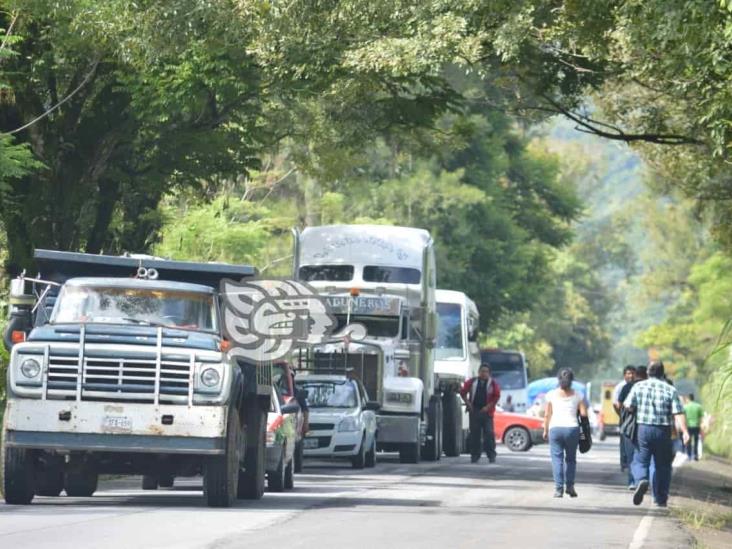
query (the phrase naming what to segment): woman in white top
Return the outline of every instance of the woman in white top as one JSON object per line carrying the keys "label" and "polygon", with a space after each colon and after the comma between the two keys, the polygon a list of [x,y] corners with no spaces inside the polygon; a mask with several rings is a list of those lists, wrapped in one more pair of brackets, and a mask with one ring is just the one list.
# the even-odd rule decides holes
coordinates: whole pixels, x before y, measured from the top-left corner
{"label": "woman in white top", "polygon": [[571,369],[565,368],[560,371],[558,375],[559,387],[546,394],[547,403],[544,421],[544,439],[549,440],[555,488],[554,497],[562,498],[564,490],[571,497],[578,497],[574,487],[576,467],[576,456],[580,435],[580,431],[577,414],[587,418],[587,410],[583,398],[571,388],[574,375]]}

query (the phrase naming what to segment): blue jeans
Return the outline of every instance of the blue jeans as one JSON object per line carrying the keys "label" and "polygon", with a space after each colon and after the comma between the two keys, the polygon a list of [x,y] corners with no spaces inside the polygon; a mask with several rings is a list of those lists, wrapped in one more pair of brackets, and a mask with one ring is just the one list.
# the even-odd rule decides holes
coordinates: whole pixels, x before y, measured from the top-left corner
{"label": "blue jeans", "polygon": [[668,498],[671,478],[671,469],[673,458],[671,431],[669,426],[638,424],[638,447],[632,466],[633,477],[636,483],[649,479],[649,468],[653,459],[655,466],[655,478],[651,478],[654,498],[658,503],[665,504]]}
{"label": "blue jeans", "polygon": [[632,464],[634,460],[635,451],[635,447],[632,440],[628,439],[625,435],[621,434],[620,436],[621,438],[623,447],[625,451],[625,459],[627,464],[628,472],[628,485],[632,485],[635,484],[633,474]]}
{"label": "blue jeans", "polygon": [[563,489],[565,485],[569,487],[573,486],[575,482],[576,462],[576,457],[580,431],[578,427],[552,427],[549,431],[549,440],[552,463],[553,477],[556,489]]}

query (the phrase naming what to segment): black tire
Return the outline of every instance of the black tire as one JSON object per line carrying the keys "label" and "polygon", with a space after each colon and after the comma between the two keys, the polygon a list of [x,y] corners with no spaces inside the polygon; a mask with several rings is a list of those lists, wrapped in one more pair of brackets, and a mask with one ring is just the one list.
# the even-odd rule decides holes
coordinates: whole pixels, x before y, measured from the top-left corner
{"label": "black tire", "polygon": [[269,490],[273,492],[282,492],[285,488],[285,470],[286,468],[284,462],[284,448],[283,450],[283,454],[279,461],[278,467],[273,471],[267,471],[267,485]]}
{"label": "black tire", "polygon": [[517,452],[524,452],[529,450],[532,445],[530,434],[526,428],[518,426],[513,426],[506,430],[503,439],[504,444],[512,451]]}
{"label": "black tire", "polygon": [[72,497],[91,497],[97,489],[98,485],[98,473],[90,468],[87,464],[72,469],[66,472],[65,477],[64,486],[67,496]]}
{"label": "black tire", "polygon": [[427,439],[422,450],[422,458],[427,461],[439,461],[442,451],[442,407],[440,397],[432,397],[428,407],[428,422]]}
{"label": "black tire", "polygon": [[142,490],[157,490],[158,486],[158,478],[153,475],[143,475],[142,480]]}
{"label": "black tire", "polygon": [[50,466],[49,467],[36,473],[36,494],[40,496],[53,497],[58,497],[64,489],[64,475],[63,471],[60,467]]}
{"label": "black tire", "polygon": [[227,421],[226,443],[224,455],[209,456],[205,461],[204,470],[204,493],[209,507],[230,507],[236,501],[239,479],[240,467],[241,433],[239,413],[234,407],[230,405]]}
{"label": "black tire", "polygon": [[376,466],[376,435],[374,438],[371,447],[367,452],[365,458],[365,467],[372,468]]}
{"label": "black tire", "polygon": [[32,453],[25,449],[3,447],[3,493],[6,504],[26,505],[31,503],[35,494],[35,485],[34,462]]}
{"label": "black tire", "polygon": [[451,457],[458,457],[461,453],[463,445],[462,418],[462,409],[459,403],[457,394],[451,391],[444,395],[443,400],[443,449],[446,456]]}
{"label": "black tire", "polygon": [[172,488],[174,485],[174,479],[175,479],[174,475],[168,474],[163,474],[158,477],[158,486],[162,488]]}
{"label": "black tire", "polygon": [[294,473],[301,473],[303,469],[304,463],[304,444],[302,440],[296,443],[294,459]]}
{"label": "black tire", "polygon": [[294,487],[294,469],[295,465],[294,460],[294,456],[290,461],[285,469],[284,488],[287,490],[292,490]]}
{"label": "black tire", "polygon": [[258,406],[257,401],[250,403],[247,428],[247,440],[244,464],[245,469],[239,476],[239,483],[237,497],[243,499],[257,500],[262,498],[265,489],[266,431],[266,415]]}
{"label": "black tire", "polygon": [[419,440],[415,442],[411,443],[401,444],[399,448],[399,457],[400,463],[407,464],[415,464],[419,463],[420,459],[420,453],[421,447]]}
{"label": "black tire", "polygon": [[351,458],[351,464],[354,469],[363,469],[365,466],[366,457],[365,438],[365,434],[361,441],[358,453]]}

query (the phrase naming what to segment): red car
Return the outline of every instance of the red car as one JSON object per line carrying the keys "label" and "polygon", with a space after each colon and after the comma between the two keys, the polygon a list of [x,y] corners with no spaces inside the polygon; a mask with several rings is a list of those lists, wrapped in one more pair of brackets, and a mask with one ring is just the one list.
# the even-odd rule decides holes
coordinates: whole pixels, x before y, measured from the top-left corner
{"label": "red car", "polygon": [[507,412],[497,406],[494,416],[494,420],[495,436],[497,441],[501,441],[512,451],[527,451],[535,444],[543,443],[543,419],[523,414]]}

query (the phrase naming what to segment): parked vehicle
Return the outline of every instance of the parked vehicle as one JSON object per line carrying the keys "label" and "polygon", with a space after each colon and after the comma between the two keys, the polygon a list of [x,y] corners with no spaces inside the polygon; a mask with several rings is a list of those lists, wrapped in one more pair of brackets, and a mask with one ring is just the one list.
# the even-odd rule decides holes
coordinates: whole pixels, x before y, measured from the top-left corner
{"label": "parked vehicle", "polygon": [[435,353],[435,373],[442,396],[443,426],[443,450],[447,456],[459,456],[463,448],[463,441],[467,439],[469,428],[469,415],[464,413],[459,391],[464,381],[477,375],[481,359],[477,341],[479,322],[479,313],[475,304],[465,293],[454,291],[437,289],[436,294],[436,302],[438,323]]}
{"label": "parked vehicle", "polygon": [[297,436],[296,431],[296,416],[300,409],[296,401],[292,400],[287,404],[276,387],[273,387],[270,409],[267,420],[266,447],[266,470],[268,487],[270,491],[277,492],[292,489],[294,485],[295,452]]}
{"label": "parked vehicle", "polygon": [[297,380],[298,388],[307,392],[310,411],[310,429],[304,441],[305,456],[312,457],[349,458],[354,469],[376,466],[377,421],[375,412],[380,408],[378,402],[370,401],[363,383],[346,375],[335,375],[301,374]]}
{"label": "parked vehicle", "polygon": [[613,406],[613,396],[616,383],[611,381],[602,382],[601,389],[601,413],[603,429],[601,435],[603,439],[609,434],[614,435],[618,435],[620,431],[620,418]]}
{"label": "parked vehicle", "polygon": [[35,495],[58,496],[64,489],[69,496],[92,496],[100,473],[141,474],[161,485],[171,483],[174,477],[203,474],[204,495],[209,506],[229,506],[238,498],[260,499],[264,490],[266,414],[269,409],[272,383],[270,368],[230,359],[223,334],[218,289],[220,279],[254,276],[252,267],[168,261],[145,256],[117,257],[39,250],[34,254],[43,278],[19,277],[11,286],[11,319],[5,339],[11,346],[3,440],[5,502],[28,505]]}
{"label": "parked vehicle", "polygon": [[515,412],[526,412],[532,401],[529,397],[527,390],[528,382],[528,365],[523,353],[518,351],[495,349],[481,349],[481,361],[489,363],[491,367],[491,374],[499,383],[503,400],[501,404],[505,403],[510,395]]}
{"label": "parked vehicle", "polygon": [[502,441],[511,451],[520,452],[528,451],[533,445],[543,443],[543,419],[524,414],[507,412],[498,407],[494,416],[494,425],[496,440]]}
{"label": "parked vehicle", "polygon": [[435,298],[436,278],[433,242],[427,231],[405,227],[362,225],[336,225],[306,228],[301,234],[295,231],[294,276],[299,280],[308,282],[327,298],[341,326],[357,321],[368,329],[366,338],[353,341],[346,337],[316,345],[310,351],[312,365],[324,367],[336,363],[352,366],[381,407],[377,415],[377,447],[382,450],[398,451],[402,463],[416,463],[422,458],[434,461],[440,458],[442,451],[442,399],[434,374],[434,346],[436,334],[436,311]]}

